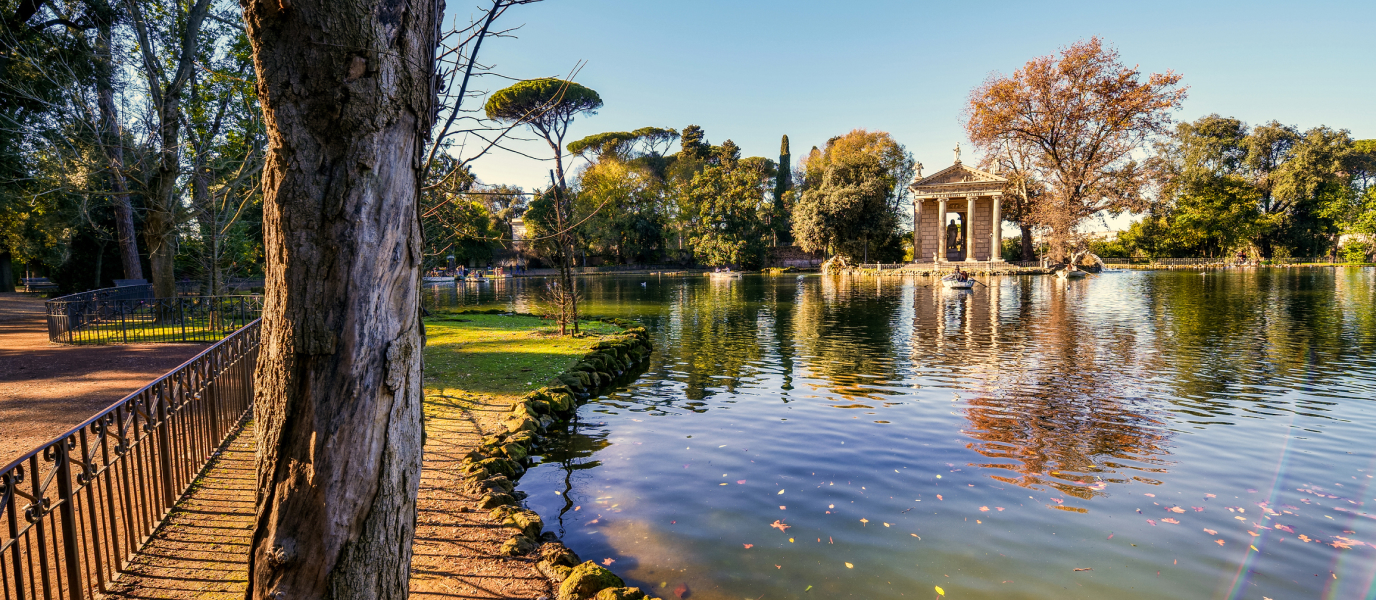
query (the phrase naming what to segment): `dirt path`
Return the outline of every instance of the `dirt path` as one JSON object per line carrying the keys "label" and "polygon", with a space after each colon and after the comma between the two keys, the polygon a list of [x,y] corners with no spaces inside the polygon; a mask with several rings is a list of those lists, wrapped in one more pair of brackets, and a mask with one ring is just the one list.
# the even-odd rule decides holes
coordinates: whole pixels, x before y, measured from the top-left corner
{"label": "dirt path", "polygon": [[6,425],[0,429],[0,466],[6,465],[188,360],[206,348],[205,344],[142,344],[99,346],[76,346],[52,344],[48,340],[41,299],[19,294],[0,294],[0,422]]}

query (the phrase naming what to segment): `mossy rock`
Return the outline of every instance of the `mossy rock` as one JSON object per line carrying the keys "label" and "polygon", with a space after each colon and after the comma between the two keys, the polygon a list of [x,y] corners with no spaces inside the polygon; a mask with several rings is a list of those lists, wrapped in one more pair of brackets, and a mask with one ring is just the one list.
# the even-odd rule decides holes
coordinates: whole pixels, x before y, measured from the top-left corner
{"label": "mossy rock", "polygon": [[489,515],[502,525],[516,529],[525,535],[533,539],[538,538],[543,527],[542,519],[538,514],[532,511],[512,506],[502,506],[495,509]]}
{"label": "mossy rock", "polygon": [[524,470],[516,462],[506,458],[489,458],[475,463],[482,467],[488,473],[494,475],[503,475],[509,478],[513,479],[519,476]]}
{"label": "mossy rock", "polygon": [[572,567],[561,565],[557,565],[543,560],[536,563],[536,569],[543,575],[556,583],[564,581],[572,571]]}
{"label": "mossy rock", "polygon": [[488,493],[501,494],[511,494],[514,490],[514,485],[512,481],[505,476],[499,475],[486,478],[475,483],[472,487],[473,492],[477,494],[484,494]]}
{"label": "mossy rock", "polygon": [[557,394],[550,394],[549,402],[551,407],[551,412],[561,414],[566,413],[572,410],[574,400],[571,393],[561,393]]}
{"label": "mossy rock", "polygon": [[579,371],[574,374],[580,379],[582,386],[585,390],[595,387],[596,384],[590,373]]}
{"label": "mossy rock", "polygon": [[515,504],[516,501],[514,497],[505,493],[491,493],[482,497],[479,503],[479,508],[486,509],[490,509],[502,506]]}
{"label": "mossy rock", "polygon": [[524,555],[535,549],[536,545],[532,539],[524,535],[518,535],[512,537],[503,543],[499,551],[502,554],[508,556],[517,556]]}
{"label": "mossy rock", "polygon": [[594,596],[594,600],[642,600],[647,597],[639,588],[633,587],[619,587],[617,588],[606,588],[600,591]]}
{"label": "mossy rock", "polygon": [[613,573],[591,561],[587,561],[573,568],[566,578],[559,587],[557,595],[557,600],[589,600],[595,597],[598,592],[608,588],[621,588],[625,586],[624,581]]}
{"label": "mossy rock", "polygon": [[503,421],[503,425],[509,432],[514,433],[532,431],[538,428],[538,422],[527,416],[509,418]]}
{"label": "mossy rock", "polygon": [[571,568],[583,562],[574,552],[562,543],[556,541],[547,543],[541,546],[540,551],[540,555],[541,559],[555,565],[560,565]]}
{"label": "mossy rock", "polygon": [[580,391],[585,387],[581,379],[572,373],[565,373],[557,376],[554,378],[569,389],[570,389],[571,394],[574,389]]}
{"label": "mossy rock", "polygon": [[528,455],[527,448],[521,444],[509,443],[501,447],[502,453],[508,458],[515,461],[519,461],[525,459]]}
{"label": "mossy rock", "polygon": [[600,365],[594,365],[591,361],[583,360],[573,366],[572,369],[576,371],[589,372],[596,372],[600,367]]}
{"label": "mossy rock", "polygon": [[510,434],[505,438],[507,443],[518,443],[529,447],[529,446],[533,445],[537,438],[536,434],[530,431],[523,431]]}

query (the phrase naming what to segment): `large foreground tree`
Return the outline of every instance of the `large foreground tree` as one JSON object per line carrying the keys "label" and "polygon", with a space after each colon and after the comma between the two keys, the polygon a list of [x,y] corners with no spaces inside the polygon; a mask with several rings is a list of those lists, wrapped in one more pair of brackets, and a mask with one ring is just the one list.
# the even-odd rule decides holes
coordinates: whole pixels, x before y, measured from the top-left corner
{"label": "large foreground tree", "polygon": [[1117,51],[1094,38],[1065,47],[1059,54],[1034,58],[1011,76],[993,75],[971,93],[966,111],[965,131],[975,146],[990,156],[1027,156],[1027,175],[1046,185],[1046,196],[1036,203],[1039,224],[1049,229],[1053,258],[1062,258],[1076,226],[1100,212],[1114,213],[1145,208],[1142,190],[1149,177],[1136,158],[1156,137],[1170,133],[1171,113],[1179,108],[1187,93],[1179,84],[1181,76],[1170,72],[1143,77],[1139,69],[1121,64]]}
{"label": "large foreground tree", "polygon": [[262,181],[267,285],[255,402],[259,454],[257,515],[250,551],[249,598],[404,598],[407,594],[422,444],[418,279],[422,251],[417,206],[427,141],[435,112],[435,55],[442,1],[416,0],[378,3],[361,0],[248,0],[244,3],[269,145]]}

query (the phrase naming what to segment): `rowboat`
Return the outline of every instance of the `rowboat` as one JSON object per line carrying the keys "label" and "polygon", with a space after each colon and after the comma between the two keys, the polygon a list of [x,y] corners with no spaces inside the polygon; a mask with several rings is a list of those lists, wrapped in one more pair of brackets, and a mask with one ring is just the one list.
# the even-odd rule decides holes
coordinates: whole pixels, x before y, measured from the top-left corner
{"label": "rowboat", "polygon": [[742,278],[742,273],[735,271],[725,271],[723,272],[712,272],[708,275],[714,279],[738,279]]}
{"label": "rowboat", "polygon": [[426,276],[422,278],[424,283],[451,283],[455,281],[455,277],[451,276]]}
{"label": "rowboat", "polygon": [[965,281],[961,281],[951,276],[941,279],[942,284],[945,289],[972,289],[976,282],[972,279],[966,279]]}
{"label": "rowboat", "polygon": [[1057,272],[1057,277],[1061,279],[1079,279],[1087,276],[1087,271],[1064,269]]}

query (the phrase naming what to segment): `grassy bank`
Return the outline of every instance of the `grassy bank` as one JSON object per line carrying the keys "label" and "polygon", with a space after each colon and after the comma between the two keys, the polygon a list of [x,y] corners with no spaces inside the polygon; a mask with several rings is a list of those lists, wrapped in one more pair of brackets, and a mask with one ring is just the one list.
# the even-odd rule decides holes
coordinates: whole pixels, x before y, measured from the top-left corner
{"label": "grassy bank", "polygon": [[442,314],[425,319],[427,337],[425,353],[425,386],[427,396],[434,394],[456,396],[463,392],[491,395],[512,400],[527,392],[548,384],[551,378],[565,371],[605,336],[620,333],[621,328],[597,321],[582,321],[579,328],[587,335],[576,338],[558,336],[557,326],[536,317],[481,314]]}

